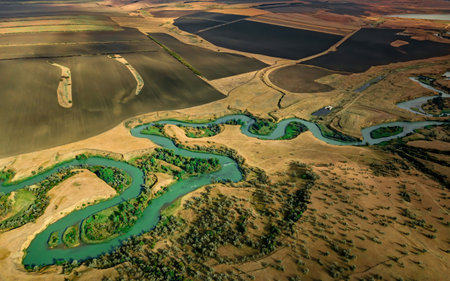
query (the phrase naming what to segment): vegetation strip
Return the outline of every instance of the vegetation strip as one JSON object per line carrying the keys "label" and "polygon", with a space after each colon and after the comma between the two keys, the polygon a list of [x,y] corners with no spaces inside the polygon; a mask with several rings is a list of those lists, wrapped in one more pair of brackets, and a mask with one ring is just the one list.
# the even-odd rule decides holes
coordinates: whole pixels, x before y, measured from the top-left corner
{"label": "vegetation strip", "polygon": [[135,91],[135,95],[138,96],[144,86],[144,81],[140,74],[136,70],[133,66],[129,64],[127,60],[120,55],[116,54],[117,55],[108,56],[113,59],[114,59],[119,62],[126,66],[136,80],[137,84]]}
{"label": "vegetation strip", "polygon": [[375,139],[377,139],[387,137],[394,136],[403,132],[403,128],[399,126],[392,126],[388,127],[384,127],[376,129],[370,132],[371,137]]}
{"label": "vegetation strip", "polygon": [[148,37],[163,48],[165,51],[177,60],[184,65],[195,74],[202,77],[204,76],[196,69],[190,64],[185,60],[178,54],[160,42],[150,35],[147,34]]}

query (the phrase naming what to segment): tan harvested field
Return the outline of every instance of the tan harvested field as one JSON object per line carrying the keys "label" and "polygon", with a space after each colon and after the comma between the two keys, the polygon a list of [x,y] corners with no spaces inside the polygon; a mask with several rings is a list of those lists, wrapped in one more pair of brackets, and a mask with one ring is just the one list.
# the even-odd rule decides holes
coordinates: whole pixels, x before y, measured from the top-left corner
{"label": "tan harvested field", "polygon": [[450,144],[447,142],[437,140],[431,141],[421,140],[418,140],[414,141],[409,141],[407,144],[410,146],[421,148],[435,149],[437,150],[446,151],[450,151]]}
{"label": "tan harvested field", "polygon": [[302,29],[339,35],[345,36],[346,34],[351,33],[354,29],[358,28],[359,22],[354,21],[341,23],[334,21],[331,19],[322,19],[316,16],[312,16],[303,14],[295,13],[289,13],[288,17],[283,14],[278,14],[271,13],[249,18],[253,21],[283,26]]}
{"label": "tan harvested field", "polygon": [[26,272],[22,267],[21,263],[23,252],[27,247],[35,235],[44,229],[48,225],[56,221],[72,211],[76,209],[82,208],[84,204],[91,204],[100,199],[108,198],[115,195],[115,191],[103,181],[99,179],[96,175],[88,171],[82,171],[82,172],[70,178],[52,189],[48,194],[50,198],[50,203],[43,215],[37,219],[35,223],[30,223],[16,229],[0,234],[0,278],[3,280],[64,280],[64,276],[62,276],[56,268],[51,268],[43,273],[37,273],[31,274]]}
{"label": "tan harvested field", "polygon": [[223,93],[227,94],[229,93],[233,90],[245,84],[251,80],[256,76],[257,72],[258,71],[253,71],[255,72],[250,72],[222,78],[208,81],[210,84]]}

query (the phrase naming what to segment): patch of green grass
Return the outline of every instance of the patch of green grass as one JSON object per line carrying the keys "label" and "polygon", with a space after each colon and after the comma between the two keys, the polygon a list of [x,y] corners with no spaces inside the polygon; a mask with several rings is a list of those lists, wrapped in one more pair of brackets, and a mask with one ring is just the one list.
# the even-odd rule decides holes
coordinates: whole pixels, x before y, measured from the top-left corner
{"label": "patch of green grass", "polygon": [[64,231],[63,238],[62,237],[63,242],[68,248],[72,248],[78,246],[80,243],[80,238],[79,240],[80,234],[78,225],[74,225],[69,227]]}
{"label": "patch of green grass", "polygon": [[52,248],[56,247],[59,243],[59,232],[52,232],[48,241],[48,245],[51,249]]}
{"label": "patch of green grass", "polygon": [[151,135],[165,136],[162,125],[152,125],[147,127],[141,131],[142,134]]}
{"label": "patch of green grass", "polygon": [[289,123],[285,130],[285,134],[281,137],[279,139],[283,140],[287,140],[292,139],[296,137],[302,133],[308,131],[308,129],[306,126],[299,122],[292,122],[290,123]]}
{"label": "patch of green grass", "polygon": [[174,215],[174,214],[178,209],[181,205],[181,198],[179,198],[176,200],[170,205],[161,211],[161,215],[164,216],[168,217],[169,216]]}
{"label": "patch of green grass", "polygon": [[397,135],[403,132],[403,127],[399,126],[390,126],[386,127],[382,127],[374,130],[370,132],[370,136],[374,139],[377,139],[392,136]]}
{"label": "patch of green grass", "polygon": [[31,191],[24,189],[20,189],[22,190],[18,190],[14,196],[14,201],[13,199],[12,203],[10,199],[8,203],[9,207],[7,211],[4,215],[8,216],[10,218],[15,218],[15,217],[20,215],[23,211],[27,209],[33,204],[36,199],[35,193],[34,195],[32,191]]}

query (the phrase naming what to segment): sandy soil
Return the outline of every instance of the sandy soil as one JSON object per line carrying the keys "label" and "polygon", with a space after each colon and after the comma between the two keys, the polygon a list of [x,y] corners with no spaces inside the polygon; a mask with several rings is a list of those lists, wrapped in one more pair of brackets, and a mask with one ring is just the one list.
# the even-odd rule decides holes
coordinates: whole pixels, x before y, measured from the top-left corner
{"label": "sandy soil", "polygon": [[159,191],[164,188],[170,185],[175,182],[175,180],[171,175],[162,173],[155,173],[155,174],[157,178],[157,182],[152,188],[152,194],[154,195]]}
{"label": "sandy soil", "polygon": [[286,15],[269,13],[259,16],[253,17],[249,20],[265,23],[279,25],[289,27],[309,30],[319,32],[334,34],[343,36],[351,32],[358,27],[358,22],[348,22],[340,23],[326,18],[322,19],[315,16],[307,15],[296,13],[290,13],[288,18]]}
{"label": "sandy soil", "polygon": [[64,108],[70,108],[73,106],[72,101],[72,83],[71,72],[69,68],[65,66],[55,63],[51,63],[51,65],[55,66],[61,69],[61,76],[57,90],[57,96],[59,105]]}
{"label": "sandy soil", "polygon": [[91,172],[84,170],[79,174],[75,175],[49,191],[50,203],[43,215],[37,219],[35,223],[29,223],[19,228],[0,234],[0,279],[5,280],[64,280],[63,276],[58,274],[58,268],[52,267],[44,274],[31,274],[26,272],[22,267],[21,263],[23,252],[32,240],[34,236],[43,230],[48,225],[56,221],[72,211],[83,206],[83,204],[88,204],[93,203],[97,200],[107,198],[115,195],[117,193],[113,189]]}
{"label": "sandy soil", "polygon": [[405,41],[401,40],[395,40],[397,41],[393,41],[390,45],[394,47],[400,47],[406,45],[410,44],[409,43]]}
{"label": "sandy soil", "polygon": [[133,66],[129,64],[127,60],[120,55],[117,54],[110,57],[112,58],[126,66],[129,70],[135,79],[137,83],[137,84],[135,91],[135,95],[138,96],[144,86],[144,81],[140,74],[139,73]]}
{"label": "sandy soil", "polygon": [[253,71],[255,72],[250,72],[228,77],[212,80],[209,81],[210,84],[221,92],[227,95],[233,90],[241,86],[242,86],[254,78],[257,72],[258,71]]}
{"label": "sandy soil", "polygon": [[415,140],[417,141],[409,141],[407,144],[410,146],[416,147],[423,148],[435,149],[445,151],[450,151],[450,144],[447,142],[435,140],[433,141],[419,140]]}

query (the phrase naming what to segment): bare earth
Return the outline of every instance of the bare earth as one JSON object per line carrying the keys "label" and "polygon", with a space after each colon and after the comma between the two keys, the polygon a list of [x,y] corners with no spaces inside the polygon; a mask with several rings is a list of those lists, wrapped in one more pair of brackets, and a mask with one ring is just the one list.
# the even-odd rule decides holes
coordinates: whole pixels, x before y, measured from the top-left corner
{"label": "bare earth", "polygon": [[59,64],[55,63],[51,63],[51,65],[55,66],[61,69],[61,76],[57,90],[57,96],[59,105],[64,108],[71,108],[73,104],[72,101],[72,83],[71,72],[69,68]]}

